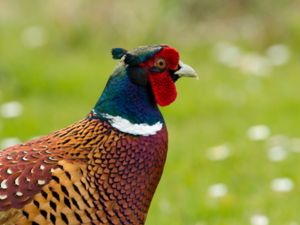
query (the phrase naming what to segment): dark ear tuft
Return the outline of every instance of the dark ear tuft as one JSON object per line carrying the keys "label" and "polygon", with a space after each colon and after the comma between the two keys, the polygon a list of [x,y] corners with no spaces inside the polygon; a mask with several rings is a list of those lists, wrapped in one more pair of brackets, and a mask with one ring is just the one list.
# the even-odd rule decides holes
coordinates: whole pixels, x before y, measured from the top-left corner
{"label": "dark ear tuft", "polygon": [[111,52],[113,57],[113,59],[121,59],[127,52],[128,51],[122,48],[113,48]]}
{"label": "dark ear tuft", "polygon": [[135,55],[128,53],[127,53],[124,61],[125,63],[132,66],[137,65],[140,63],[139,57]]}

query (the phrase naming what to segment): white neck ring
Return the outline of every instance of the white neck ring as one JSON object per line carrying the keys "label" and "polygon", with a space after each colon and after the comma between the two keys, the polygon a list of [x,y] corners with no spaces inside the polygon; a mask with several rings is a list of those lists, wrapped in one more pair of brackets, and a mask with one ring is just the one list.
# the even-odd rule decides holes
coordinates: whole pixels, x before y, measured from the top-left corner
{"label": "white neck ring", "polygon": [[135,124],[131,123],[130,121],[126,119],[119,116],[113,116],[102,112],[101,116],[102,116],[108,120],[111,125],[112,126],[122,132],[131,134],[136,135],[147,136],[154,135],[163,128],[163,124],[159,121],[152,125],[146,124],[147,123]]}

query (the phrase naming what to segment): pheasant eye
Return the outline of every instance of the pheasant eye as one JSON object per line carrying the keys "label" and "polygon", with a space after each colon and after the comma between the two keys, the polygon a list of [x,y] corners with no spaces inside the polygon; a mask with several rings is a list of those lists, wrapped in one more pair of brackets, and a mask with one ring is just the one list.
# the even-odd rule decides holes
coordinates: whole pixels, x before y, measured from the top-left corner
{"label": "pheasant eye", "polygon": [[155,67],[156,67],[160,69],[165,69],[166,65],[166,63],[165,59],[161,58],[160,58],[156,60],[155,63]]}

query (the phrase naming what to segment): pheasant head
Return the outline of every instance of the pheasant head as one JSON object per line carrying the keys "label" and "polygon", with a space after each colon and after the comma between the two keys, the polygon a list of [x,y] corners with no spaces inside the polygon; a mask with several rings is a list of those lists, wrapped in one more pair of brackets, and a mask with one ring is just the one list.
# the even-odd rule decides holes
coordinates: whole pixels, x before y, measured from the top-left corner
{"label": "pheasant head", "polygon": [[[164,45],[159,46],[154,46],[137,48],[128,54],[126,50],[117,48],[112,50],[113,57],[116,58],[123,57],[123,62],[128,65],[127,69],[129,77],[133,83],[139,86],[145,86],[150,85],[152,93],[154,95],[156,103],[161,106],[165,106],[171,104],[176,98],[177,94],[176,90],[175,83],[179,77],[185,76],[192,77],[196,77],[195,71],[190,67],[186,65],[179,61],[179,54],[177,50],[171,47]],[[120,53],[121,51],[124,55],[124,57]]]}

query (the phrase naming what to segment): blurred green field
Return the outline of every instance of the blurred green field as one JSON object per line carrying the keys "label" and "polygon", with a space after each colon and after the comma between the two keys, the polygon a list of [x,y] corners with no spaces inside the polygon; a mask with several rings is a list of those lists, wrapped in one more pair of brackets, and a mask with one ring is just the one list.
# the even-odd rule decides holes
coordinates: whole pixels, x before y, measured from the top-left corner
{"label": "blurred green field", "polygon": [[[72,0],[64,1],[16,1],[0,0],[0,107],[9,102],[19,102],[23,108],[22,115],[9,119],[0,111],[0,144],[9,138],[18,138],[23,141],[45,134],[70,124],[86,115],[95,103],[116,63],[110,57],[110,49],[114,47],[132,48],[141,45],[156,43],[167,43],[177,48],[181,53],[181,58],[196,69],[200,76],[199,81],[183,79],[176,83],[179,95],[175,104],[162,109],[169,131],[169,153],[163,176],[150,209],[146,225],[155,225],[300,225],[300,127],[300,96],[299,92],[300,76],[300,4],[296,1],[246,1],[230,0],[226,4],[221,0],[151,1],[121,1],[117,2]],[[276,183],[276,177],[284,179]],[[264,126],[252,128],[260,123]]]}

